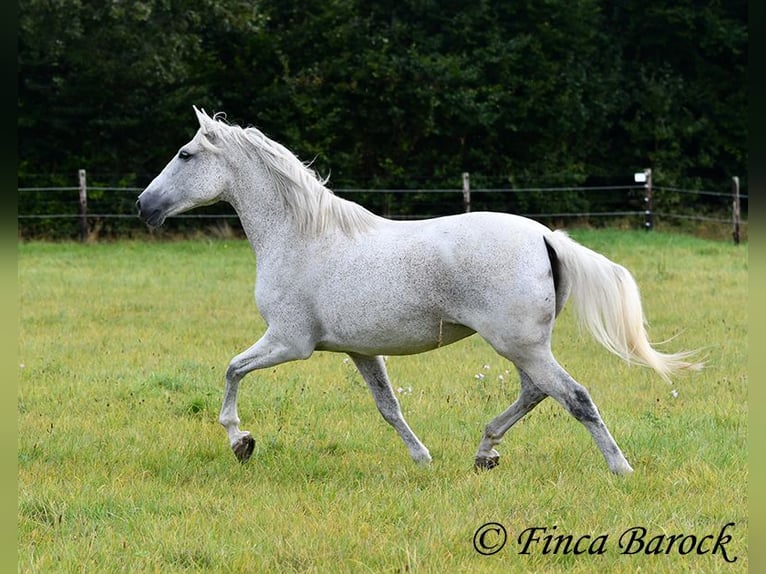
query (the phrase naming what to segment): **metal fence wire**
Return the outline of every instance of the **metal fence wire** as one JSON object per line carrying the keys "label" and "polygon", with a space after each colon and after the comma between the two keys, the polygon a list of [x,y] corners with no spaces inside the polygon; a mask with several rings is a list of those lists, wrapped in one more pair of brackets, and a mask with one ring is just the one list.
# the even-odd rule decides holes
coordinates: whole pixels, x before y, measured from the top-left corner
{"label": "metal fence wire", "polygon": [[[661,220],[669,225],[717,225],[730,228],[732,237],[738,243],[747,226],[747,194],[739,194],[739,178],[732,178],[731,192],[687,189],[652,185],[650,179],[634,185],[497,188],[470,188],[469,174],[463,174],[463,188],[441,188],[381,189],[346,188],[332,190],[337,195],[359,203],[377,214],[394,219],[422,219],[463,212],[488,210],[514,213],[545,222],[563,225],[570,223],[604,226],[618,222],[623,226],[651,229]],[[42,237],[54,239],[79,237],[83,240],[92,239],[92,235],[118,236],[145,233],[145,228],[136,217],[135,201],[143,187],[88,186],[84,170],[80,170],[80,186],[18,187],[18,214],[19,236],[26,238]],[[211,226],[225,226],[235,231],[239,229],[236,213],[224,202],[170,218],[166,226],[169,231],[182,232],[198,231]]]}

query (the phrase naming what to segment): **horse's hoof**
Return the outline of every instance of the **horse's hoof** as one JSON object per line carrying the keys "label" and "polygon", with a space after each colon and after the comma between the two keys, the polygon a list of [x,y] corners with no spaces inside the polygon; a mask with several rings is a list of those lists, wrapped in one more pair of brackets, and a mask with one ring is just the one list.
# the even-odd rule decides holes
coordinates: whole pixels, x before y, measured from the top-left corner
{"label": "horse's hoof", "polygon": [[615,474],[621,476],[628,476],[633,474],[634,470],[626,460],[624,463],[613,468],[610,470]]}
{"label": "horse's hoof", "polygon": [[428,450],[424,448],[425,449],[415,452],[411,452],[412,459],[417,465],[422,466],[428,466],[432,462],[432,458]]}
{"label": "horse's hoof", "polygon": [[414,458],[413,459],[417,466],[424,467],[428,467],[432,463],[432,459],[429,454],[429,456]]}
{"label": "horse's hoof", "polygon": [[490,470],[498,466],[499,462],[499,454],[495,453],[488,456],[477,456],[475,459],[475,463],[474,465],[476,470]]}
{"label": "horse's hoof", "polygon": [[246,434],[239,439],[232,447],[234,453],[237,459],[242,463],[248,462],[254,450],[255,442],[250,434]]}

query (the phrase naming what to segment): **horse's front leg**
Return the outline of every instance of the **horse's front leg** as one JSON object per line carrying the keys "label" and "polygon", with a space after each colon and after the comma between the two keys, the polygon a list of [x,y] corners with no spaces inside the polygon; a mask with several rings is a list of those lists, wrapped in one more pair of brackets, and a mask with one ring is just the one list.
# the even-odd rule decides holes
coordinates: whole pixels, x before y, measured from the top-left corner
{"label": "horse's front leg", "polygon": [[388,377],[383,359],[378,356],[368,356],[349,353],[356,366],[370,388],[377,407],[382,416],[390,425],[394,427],[407,447],[414,461],[420,463],[429,463],[431,459],[430,453],[409,427],[402,414],[398,401],[395,396]]}
{"label": "horse's front leg", "polygon": [[226,373],[226,384],[219,419],[220,424],[226,429],[231,447],[235,455],[240,462],[246,462],[252,455],[255,443],[250,433],[239,429],[240,420],[237,411],[237,398],[239,383],[246,374],[257,369],[267,368],[282,363],[293,360],[307,358],[313,350],[309,348],[301,348],[293,344],[286,343],[274,334],[271,330],[267,330],[263,337],[252,346],[232,359]]}

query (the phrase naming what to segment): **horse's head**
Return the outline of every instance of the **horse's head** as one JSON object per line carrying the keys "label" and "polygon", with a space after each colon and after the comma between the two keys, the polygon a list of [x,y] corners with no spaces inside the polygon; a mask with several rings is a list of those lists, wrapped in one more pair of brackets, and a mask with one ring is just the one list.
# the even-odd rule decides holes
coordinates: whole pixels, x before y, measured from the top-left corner
{"label": "horse's head", "polygon": [[162,225],[167,217],[184,212],[196,207],[218,202],[229,183],[221,149],[217,147],[218,131],[225,126],[194,106],[200,127],[194,138],[180,149],[175,156],[139,196],[136,204],[140,218],[153,228]]}

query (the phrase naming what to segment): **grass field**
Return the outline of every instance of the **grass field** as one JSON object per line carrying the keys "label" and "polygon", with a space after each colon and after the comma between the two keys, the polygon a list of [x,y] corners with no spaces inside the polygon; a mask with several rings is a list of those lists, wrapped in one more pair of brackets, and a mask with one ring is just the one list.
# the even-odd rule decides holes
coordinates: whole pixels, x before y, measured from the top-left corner
{"label": "grass field", "polygon": [[[253,303],[254,258],[246,242],[237,240],[79,244],[21,243],[17,251],[20,304],[18,417],[18,556],[20,572],[656,572],[745,572],[748,566],[747,459],[747,247],[664,233],[581,231],[572,236],[633,270],[641,288],[653,340],[674,338],[667,349],[704,348],[708,367],[667,384],[649,370],[626,365],[579,332],[567,309],[556,324],[554,350],[560,362],[590,390],[606,422],[636,472],[628,478],[613,476],[586,430],[549,399],[506,434],[498,469],[477,474],[471,465],[484,425],[516,398],[516,373],[477,336],[428,354],[389,358],[388,367],[408,421],[435,459],[429,468],[415,466],[395,432],[381,419],[363,382],[342,355],[318,352],[310,359],[251,374],[242,383],[239,405],[242,426],[256,438],[255,455],[245,466],[236,462],[217,418],[227,361],[256,340],[265,328]],[[489,526],[483,538],[474,534],[487,522],[502,524],[508,543],[494,555],[482,555],[474,548],[500,546],[502,530]],[[634,526],[646,529],[645,537],[627,547]],[[669,547],[670,536],[684,534]]]}

